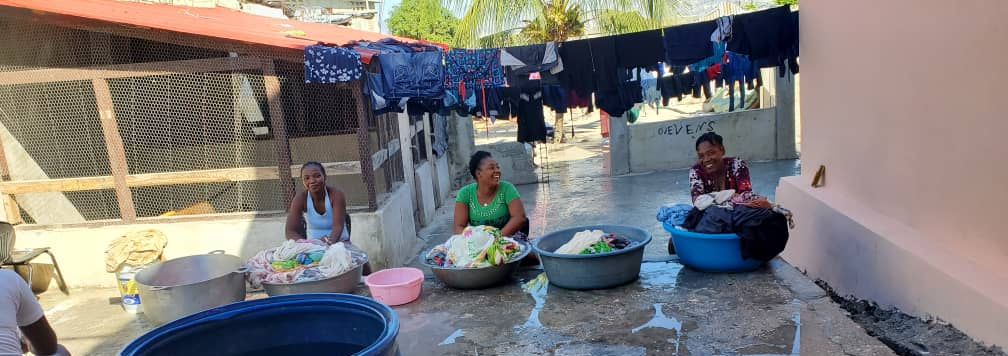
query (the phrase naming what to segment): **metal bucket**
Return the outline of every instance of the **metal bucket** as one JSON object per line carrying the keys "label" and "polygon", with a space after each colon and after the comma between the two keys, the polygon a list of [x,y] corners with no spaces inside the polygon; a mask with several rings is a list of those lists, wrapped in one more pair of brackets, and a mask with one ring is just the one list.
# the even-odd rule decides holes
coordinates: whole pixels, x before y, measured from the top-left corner
{"label": "metal bucket", "polygon": [[180,317],[245,299],[245,274],[247,270],[239,257],[225,254],[221,251],[214,251],[209,254],[189,256],[156,263],[144,268],[136,274],[135,279],[139,288],[142,309],[145,316],[153,322],[160,324],[176,319]]}
{"label": "metal bucket", "polygon": [[[638,278],[645,246],[652,240],[650,232],[637,227],[621,225],[592,225],[575,227],[552,232],[540,237],[533,242],[532,246],[539,256],[550,283],[563,288],[581,290],[609,288],[629,283]],[[633,246],[620,250],[598,254],[588,255],[557,254],[552,252],[572,239],[574,234],[586,230],[600,230],[606,233],[615,233],[637,243]]]}
{"label": "metal bucket", "polygon": [[267,294],[271,296],[311,293],[346,293],[351,294],[355,291],[361,280],[364,263],[362,263],[356,267],[337,276],[327,278],[313,281],[307,281],[284,284],[263,282],[262,284]]}
{"label": "metal bucket", "polygon": [[519,266],[524,258],[529,254],[531,250],[529,244],[522,242],[518,242],[521,246],[521,252],[508,263],[501,265],[482,268],[442,267],[429,264],[426,261],[426,252],[420,256],[421,260],[427,266],[431,269],[435,277],[449,287],[460,289],[478,289],[490,287],[501,283],[509,279]]}

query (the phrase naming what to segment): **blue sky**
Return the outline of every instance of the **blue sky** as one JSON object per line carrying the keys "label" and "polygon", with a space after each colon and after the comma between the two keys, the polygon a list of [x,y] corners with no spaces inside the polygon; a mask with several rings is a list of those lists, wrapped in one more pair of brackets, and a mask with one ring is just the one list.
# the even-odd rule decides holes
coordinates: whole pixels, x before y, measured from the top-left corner
{"label": "blue sky", "polygon": [[381,14],[381,22],[380,24],[382,33],[388,33],[388,30],[385,21],[388,17],[392,9],[400,3],[401,3],[401,0],[386,0],[382,3]]}

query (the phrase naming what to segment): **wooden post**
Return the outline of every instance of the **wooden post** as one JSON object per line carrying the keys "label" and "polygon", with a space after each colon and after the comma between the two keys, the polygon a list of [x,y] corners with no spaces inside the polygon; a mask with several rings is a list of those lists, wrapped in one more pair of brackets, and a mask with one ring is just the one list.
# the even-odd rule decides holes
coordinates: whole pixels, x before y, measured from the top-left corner
{"label": "wooden post", "polygon": [[275,150],[278,162],[281,192],[286,210],[290,206],[295,191],[293,180],[286,177],[291,177],[291,167],[292,161],[289,144],[289,139],[283,112],[280,84],[276,74],[272,59],[262,58],[262,67],[264,83],[269,110],[270,122]]}
{"label": "wooden post", "polygon": [[361,179],[367,190],[368,198],[368,207],[371,212],[377,210],[377,199],[374,175],[374,169],[372,165],[372,155],[370,149],[369,119],[372,114],[365,102],[365,98],[363,95],[362,80],[357,80],[352,83],[352,94],[354,99],[358,121],[358,127],[357,131],[358,139],[358,146],[361,165],[360,169],[361,173]]}
{"label": "wooden post", "polygon": [[126,221],[135,221],[137,217],[131,192],[125,178],[129,173],[124,147],[117,124],[110,89],[105,79],[93,79],[92,83],[100,118],[112,175],[121,218]]}
{"label": "wooden post", "polygon": [[[2,200],[3,208],[6,215],[6,221],[11,224],[19,224],[24,222],[21,218],[20,210],[13,195],[6,194],[2,194]],[[2,140],[0,140],[0,180],[5,181],[11,181],[10,174],[4,146]]]}

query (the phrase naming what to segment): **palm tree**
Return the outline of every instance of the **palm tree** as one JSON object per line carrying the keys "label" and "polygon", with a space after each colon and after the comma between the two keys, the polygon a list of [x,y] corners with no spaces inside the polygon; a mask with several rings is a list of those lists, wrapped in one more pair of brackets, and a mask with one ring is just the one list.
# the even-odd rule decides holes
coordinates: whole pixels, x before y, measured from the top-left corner
{"label": "palm tree", "polygon": [[455,44],[465,47],[495,47],[552,41],[562,41],[587,35],[624,33],[658,28],[667,23],[668,8],[673,4],[684,0],[443,0],[448,7],[457,13],[463,13],[456,36]]}

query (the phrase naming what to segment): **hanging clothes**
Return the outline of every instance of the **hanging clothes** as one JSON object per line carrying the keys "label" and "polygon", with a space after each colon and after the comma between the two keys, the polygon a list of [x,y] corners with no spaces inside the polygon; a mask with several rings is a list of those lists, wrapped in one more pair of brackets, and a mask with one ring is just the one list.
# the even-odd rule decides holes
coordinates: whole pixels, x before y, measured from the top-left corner
{"label": "hanging clothes", "polygon": [[541,90],[529,89],[519,90],[518,97],[518,142],[533,142],[545,140],[547,136],[545,120],[543,112],[543,96]]}
{"label": "hanging clothes", "polygon": [[664,45],[666,53],[666,64],[675,65],[686,65],[697,62],[712,55],[712,48],[710,36],[717,27],[716,21],[706,21],[698,23],[668,27],[664,29]]}
{"label": "hanging clothes", "polygon": [[360,54],[355,50],[348,48],[319,45],[311,45],[304,48],[304,77],[305,83],[342,83],[360,79],[363,73]]}
{"label": "hanging clothes", "polygon": [[711,35],[711,42],[724,42],[731,38],[732,34],[732,26],[733,16],[723,16],[715,20],[717,26],[715,30]]}
{"label": "hanging clothes", "polygon": [[555,42],[547,42],[549,43],[502,48],[500,54],[500,64],[519,74],[525,74],[550,70],[554,68],[557,64],[559,59]]}
{"label": "hanging clothes", "polygon": [[734,91],[737,82],[739,84],[740,98],[740,108],[744,109],[746,101],[745,96],[746,88],[752,89],[756,87],[762,86],[759,69],[744,55],[732,52],[728,52],[726,55],[728,59],[721,67],[723,68],[723,77],[728,87],[729,99],[729,111],[735,110],[734,99]]}
{"label": "hanging clothes", "polygon": [[642,95],[644,102],[656,110],[660,107],[662,99],[658,84],[658,79],[655,74],[649,71],[645,71],[641,73],[641,79]]}
{"label": "hanging clothes", "polygon": [[487,87],[499,87],[504,85],[504,72],[500,62],[500,49],[452,49],[446,55],[445,61],[448,73],[446,86],[451,90],[457,90],[460,98],[469,98],[478,88]]}
{"label": "hanging clothes", "polygon": [[440,48],[433,46],[413,44],[408,44],[392,39],[386,38],[374,43],[361,42],[357,45],[378,50],[379,54],[375,57],[378,61],[381,70],[383,91],[387,100],[418,97],[425,98],[441,98],[444,92],[444,84],[445,68],[443,62],[443,53]]}
{"label": "hanging clothes", "polygon": [[616,37],[612,36],[589,39],[595,69],[596,89],[595,103],[598,107],[613,116],[621,116],[635,104],[643,101],[639,77],[636,69],[628,69],[620,66],[616,50]]}
{"label": "hanging clothes", "polygon": [[559,75],[561,86],[573,91],[581,98],[590,98],[595,89],[594,76],[594,70],[592,50],[588,40],[578,40],[561,43],[559,47],[558,52],[564,66],[564,70]]}
{"label": "hanging clothes", "polygon": [[782,76],[784,68],[789,68],[794,75],[798,73],[797,59],[798,51],[798,24],[797,15],[793,15],[788,5],[774,8],[735,16],[733,20],[733,30],[732,37],[728,42],[727,51],[748,55],[752,61],[764,61],[771,66],[780,67]]}
{"label": "hanging clothes", "polygon": [[661,30],[647,31],[623,34],[615,36],[616,48],[619,58],[619,64],[625,68],[650,68],[655,66],[659,62],[663,62],[665,57],[665,51],[663,38]]}

